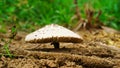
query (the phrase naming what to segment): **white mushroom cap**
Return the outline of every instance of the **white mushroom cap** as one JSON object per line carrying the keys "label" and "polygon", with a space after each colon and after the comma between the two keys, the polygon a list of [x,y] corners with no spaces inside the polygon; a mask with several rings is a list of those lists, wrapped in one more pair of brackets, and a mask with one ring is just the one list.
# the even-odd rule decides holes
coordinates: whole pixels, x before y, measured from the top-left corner
{"label": "white mushroom cap", "polygon": [[65,42],[78,43],[82,41],[82,37],[77,34],[66,28],[55,24],[50,24],[52,25],[48,25],[42,28],[37,30],[34,32],[27,35],[25,39],[26,42],[37,43],[41,43],[56,42]]}

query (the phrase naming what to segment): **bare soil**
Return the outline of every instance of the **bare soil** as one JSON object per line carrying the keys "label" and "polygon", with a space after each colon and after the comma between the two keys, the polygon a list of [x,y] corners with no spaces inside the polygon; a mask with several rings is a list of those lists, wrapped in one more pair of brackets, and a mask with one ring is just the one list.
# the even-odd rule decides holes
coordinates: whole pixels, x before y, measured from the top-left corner
{"label": "bare soil", "polygon": [[[60,43],[60,49],[54,49],[52,45],[49,44],[51,43],[41,44],[36,44],[26,43],[24,40],[25,36],[29,33],[23,32],[18,32],[17,36],[15,38],[9,45],[9,47],[11,54],[15,55],[11,58],[5,55],[3,56],[1,55],[5,53],[5,51],[3,48],[3,47],[5,43],[1,41],[0,42],[0,55],[1,53],[0,62],[0,68],[120,68],[120,33],[114,32],[110,32],[105,30],[99,29],[93,29],[91,30],[81,30],[76,33],[80,34],[83,38],[83,41],[80,43]],[[0,39],[4,38],[4,39],[8,40],[8,34],[4,34],[0,33]]]}

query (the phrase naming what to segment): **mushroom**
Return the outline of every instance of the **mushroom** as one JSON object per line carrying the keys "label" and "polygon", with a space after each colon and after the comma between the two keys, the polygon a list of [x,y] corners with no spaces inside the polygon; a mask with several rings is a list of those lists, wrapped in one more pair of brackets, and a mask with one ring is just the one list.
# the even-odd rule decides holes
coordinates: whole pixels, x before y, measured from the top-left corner
{"label": "mushroom", "polygon": [[64,27],[60,26],[56,24],[49,24],[51,25],[47,25],[44,27],[35,31],[36,32],[31,33],[26,36],[25,41],[31,43],[47,43],[52,42],[50,43],[54,45],[54,48],[59,48],[59,42],[63,42],[76,43],[80,43],[82,41],[82,37],[70,30]]}

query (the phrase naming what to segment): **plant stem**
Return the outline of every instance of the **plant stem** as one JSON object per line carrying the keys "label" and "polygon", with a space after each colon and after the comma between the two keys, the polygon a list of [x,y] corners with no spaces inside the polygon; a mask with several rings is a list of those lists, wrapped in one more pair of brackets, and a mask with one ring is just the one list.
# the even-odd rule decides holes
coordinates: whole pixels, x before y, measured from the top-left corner
{"label": "plant stem", "polygon": [[59,42],[53,42],[50,44],[53,44],[55,49],[59,49]]}

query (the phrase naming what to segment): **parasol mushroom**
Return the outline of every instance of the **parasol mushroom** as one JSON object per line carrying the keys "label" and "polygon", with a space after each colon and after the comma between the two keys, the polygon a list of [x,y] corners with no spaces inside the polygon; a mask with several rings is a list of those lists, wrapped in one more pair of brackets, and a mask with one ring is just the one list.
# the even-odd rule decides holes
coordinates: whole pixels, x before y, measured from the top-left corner
{"label": "parasol mushroom", "polygon": [[54,48],[59,48],[59,42],[63,42],[76,43],[80,43],[82,41],[82,37],[68,29],[64,27],[60,26],[56,24],[50,24],[52,25],[47,25],[44,27],[35,31],[36,32],[31,33],[26,36],[25,41],[31,43],[47,43],[52,42],[50,43],[54,45]]}

